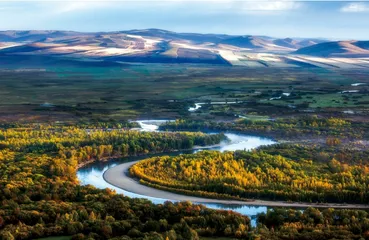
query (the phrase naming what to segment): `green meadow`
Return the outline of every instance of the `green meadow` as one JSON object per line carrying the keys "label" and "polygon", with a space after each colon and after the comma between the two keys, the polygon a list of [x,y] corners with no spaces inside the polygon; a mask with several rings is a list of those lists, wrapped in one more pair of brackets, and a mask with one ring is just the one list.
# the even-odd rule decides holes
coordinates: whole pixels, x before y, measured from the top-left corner
{"label": "green meadow", "polygon": [[[363,72],[359,75],[352,71],[318,69],[320,68],[295,68],[291,69],[261,68],[252,69],[239,67],[181,64],[123,64],[119,66],[54,66],[40,69],[23,67],[8,69],[0,69],[0,113],[3,120],[52,121],[56,119],[61,121],[98,120],[124,120],[142,118],[173,118],[184,117],[207,118],[232,118],[236,115],[262,116],[266,117],[307,112],[333,112],[339,112],[358,109],[365,114],[369,104],[369,72]],[[188,108],[198,102],[240,102],[237,104],[203,105],[201,109],[193,113],[188,113]],[[340,91],[360,90],[356,93],[340,93]],[[368,85],[350,86],[357,82],[368,83]],[[290,94],[286,97],[283,93]]]}

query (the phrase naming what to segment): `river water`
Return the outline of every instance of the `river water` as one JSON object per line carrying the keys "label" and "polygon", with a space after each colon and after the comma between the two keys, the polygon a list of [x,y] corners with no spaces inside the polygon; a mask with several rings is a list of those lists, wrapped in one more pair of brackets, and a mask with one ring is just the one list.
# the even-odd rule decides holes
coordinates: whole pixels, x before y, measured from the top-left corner
{"label": "river water", "polygon": [[[131,157],[119,159],[113,159],[107,162],[95,162],[81,168],[77,171],[77,176],[82,185],[87,185],[89,184],[101,189],[108,188],[114,189],[118,193],[124,194],[126,196],[134,198],[145,198],[157,204],[162,203],[171,199],[164,199],[145,196],[126,191],[116,187],[108,183],[103,179],[103,175],[106,170],[123,162],[138,160],[147,158],[148,155],[144,156],[138,157]],[[226,151],[245,150],[250,150],[261,146],[270,145],[276,143],[273,140],[266,138],[233,133],[225,133],[225,134],[229,140],[225,141],[218,145],[204,148],[185,151],[181,151],[168,154],[155,154],[158,155],[177,155],[185,153],[194,153],[205,149],[210,150]],[[223,204],[205,203],[207,207],[215,209],[230,210],[249,216],[252,221],[252,225],[256,224],[255,218],[258,213],[266,212],[268,207],[262,206],[237,205]],[[159,125],[166,120],[146,120],[144,121],[138,121],[142,131],[157,131]]]}

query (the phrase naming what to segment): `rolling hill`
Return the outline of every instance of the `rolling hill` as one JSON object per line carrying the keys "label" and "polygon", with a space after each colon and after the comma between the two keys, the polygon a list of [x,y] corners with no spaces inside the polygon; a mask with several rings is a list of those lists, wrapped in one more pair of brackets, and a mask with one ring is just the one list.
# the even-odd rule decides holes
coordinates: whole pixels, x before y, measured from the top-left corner
{"label": "rolling hill", "polygon": [[304,39],[302,40],[289,38],[286,38],[282,39],[277,39],[272,42],[276,45],[285,47],[293,49],[299,49],[305,47],[311,46],[320,43],[325,42],[325,41],[318,39]]}
{"label": "rolling hill", "polygon": [[369,41],[337,41],[335,42],[326,42],[313,45],[308,47],[302,48],[294,52],[296,54],[307,55],[321,57],[369,57]]}
{"label": "rolling hill", "polygon": [[50,38],[59,38],[69,36],[79,35],[81,33],[70,31],[54,31],[50,30],[42,31],[38,30],[22,31],[14,31],[10,30],[12,31],[4,31],[0,32],[0,41],[5,42],[29,42],[42,41],[43,39]]}
{"label": "rolling hill", "polygon": [[225,44],[243,48],[254,49],[263,49],[268,47],[269,44],[270,46],[270,42],[259,37],[253,36],[237,36],[239,37],[228,38],[220,42],[221,44]]}
{"label": "rolling hill", "polygon": [[353,41],[327,42],[321,39],[301,38],[275,38],[266,36],[213,34],[187,33],[180,33],[158,29],[145,29],[138,30],[103,32],[43,31],[0,31],[0,64],[10,66],[6,59],[11,59],[14,64],[18,61],[25,63],[22,59],[35,59],[39,66],[43,63],[72,63],[76,61],[86,61],[90,64],[105,66],[115,65],[125,63],[180,63],[234,65],[248,67],[309,67],[336,68],[367,67],[369,63],[368,59],[360,59],[369,56],[369,46],[368,41]]}

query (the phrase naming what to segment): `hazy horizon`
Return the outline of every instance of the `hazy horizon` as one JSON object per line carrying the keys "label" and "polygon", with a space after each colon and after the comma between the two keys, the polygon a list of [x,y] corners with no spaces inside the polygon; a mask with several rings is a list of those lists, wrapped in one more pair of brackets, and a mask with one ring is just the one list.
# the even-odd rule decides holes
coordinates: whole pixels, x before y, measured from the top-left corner
{"label": "hazy horizon", "polygon": [[0,1],[0,30],[50,30],[92,32],[102,32],[121,31],[135,29],[148,29],[152,28],[184,33],[206,33],[236,35],[252,35],[267,36],[279,38],[319,38],[337,40],[369,40],[369,33],[363,30],[369,26],[369,1],[249,1],[219,0],[197,1],[186,0],[158,1],[154,0],[148,1],[129,1],[125,0],[111,1],[51,1],[47,2],[41,1]]}

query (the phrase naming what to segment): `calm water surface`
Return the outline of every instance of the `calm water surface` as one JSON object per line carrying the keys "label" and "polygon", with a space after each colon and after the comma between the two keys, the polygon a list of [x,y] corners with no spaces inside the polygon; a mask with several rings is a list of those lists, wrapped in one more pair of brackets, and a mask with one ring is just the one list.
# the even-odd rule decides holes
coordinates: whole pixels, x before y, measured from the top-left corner
{"label": "calm water surface", "polygon": [[[226,151],[245,150],[250,150],[262,146],[274,144],[276,142],[271,139],[234,133],[225,133],[225,134],[229,140],[223,142],[218,146],[211,147],[186,151],[181,151],[168,154],[161,154],[149,155],[138,157],[131,157],[119,159],[115,159],[108,162],[95,162],[79,169],[77,173],[77,176],[82,185],[87,185],[89,184],[101,189],[108,188],[114,189],[118,193],[124,194],[126,196],[134,198],[145,198],[157,204],[163,203],[169,199],[154,198],[125,191],[106,182],[103,178],[103,174],[106,170],[123,162],[138,160],[147,158],[149,156],[172,155],[173,156],[186,153],[194,153],[205,149],[210,150]],[[231,210],[249,216],[252,220],[252,225],[256,225],[255,218],[258,213],[266,212],[267,207],[263,206],[234,205],[227,204],[201,203],[212,209]],[[158,124],[165,122],[167,120],[147,120],[143,121],[138,121],[142,131],[157,131],[158,127]]]}

